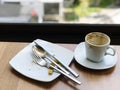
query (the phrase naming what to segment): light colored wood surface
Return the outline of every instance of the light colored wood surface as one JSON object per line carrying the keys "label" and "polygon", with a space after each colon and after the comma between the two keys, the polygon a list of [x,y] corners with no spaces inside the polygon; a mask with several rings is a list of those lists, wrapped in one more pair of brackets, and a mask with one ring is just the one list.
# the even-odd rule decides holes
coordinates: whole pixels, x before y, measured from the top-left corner
{"label": "light colored wood surface", "polygon": [[[16,54],[26,46],[30,43],[9,42],[0,42],[0,90],[119,90],[120,88],[120,59],[119,61],[120,55],[120,46],[115,46],[114,48],[116,49],[118,58],[118,62],[117,62],[116,66],[110,69],[98,71],[87,69],[81,66],[74,60],[73,61],[71,64],[71,68],[75,70],[79,73],[80,76],[77,79],[81,81],[82,83],[82,85],[75,85],[75,84],[70,82],[68,79],[63,76],[62,75],[53,81],[51,82],[45,83],[33,80],[26,77],[20,74],[10,67],[9,62]],[[73,51],[74,51],[75,48],[77,44],[58,44],[60,45]]]}

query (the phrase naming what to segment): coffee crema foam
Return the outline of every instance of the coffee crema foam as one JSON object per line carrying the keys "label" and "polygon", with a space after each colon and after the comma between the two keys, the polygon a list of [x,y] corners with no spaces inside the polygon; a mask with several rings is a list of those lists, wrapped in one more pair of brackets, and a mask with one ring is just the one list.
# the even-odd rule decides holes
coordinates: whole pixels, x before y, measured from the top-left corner
{"label": "coffee crema foam", "polygon": [[108,43],[108,37],[101,33],[90,33],[92,34],[88,34],[87,39],[88,42],[95,45],[103,45],[107,43]]}

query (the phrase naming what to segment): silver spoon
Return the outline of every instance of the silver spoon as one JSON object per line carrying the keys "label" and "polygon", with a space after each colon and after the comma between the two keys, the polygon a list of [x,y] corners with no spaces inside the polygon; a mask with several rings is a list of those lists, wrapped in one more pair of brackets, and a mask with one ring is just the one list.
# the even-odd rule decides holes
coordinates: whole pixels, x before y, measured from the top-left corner
{"label": "silver spoon", "polygon": [[67,74],[61,70],[55,67],[50,64],[45,60],[39,57],[36,53],[36,49],[34,47],[32,48],[33,54],[33,58],[37,64],[43,67],[47,67],[47,68],[51,67],[55,69],[57,71],[64,75],[75,82],[76,83],[80,85],[81,83],[81,82]]}
{"label": "silver spoon", "polygon": [[70,74],[70,73],[58,64],[53,60],[49,59],[51,58],[45,57],[47,56],[45,51],[43,49],[39,49],[36,45],[34,46],[33,47],[35,52],[33,53],[35,53],[37,57],[44,59],[46,59],[53,63],[59,68],[63,71],[68,74]]}
{"label": "silver spoon", "polygon": [[[36,41],[34,42],[37,48],[38,48],[47,54],[47,57],[48,55],[51,59],[52,57],[52,60],[56,59],[54,53],[52,52],[51,51],[52,50],[49,50],[50,49],[46,47],[46,48],[42,47],[42,44],[41,43],[37,43]],[[64,64],[61,63],[63,67],[65,67],[70,73],[76,77],[79,77],[79,74],[77,73],[72,69],[68,66]],[[50,52],[49,54],[47,51],[47,48],[48,49]]]}

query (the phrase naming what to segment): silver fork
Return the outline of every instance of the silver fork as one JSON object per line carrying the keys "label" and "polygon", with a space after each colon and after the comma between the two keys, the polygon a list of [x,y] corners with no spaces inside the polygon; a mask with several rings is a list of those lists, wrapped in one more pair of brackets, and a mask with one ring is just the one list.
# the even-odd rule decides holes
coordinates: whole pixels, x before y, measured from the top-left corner
{"label": "silver fork", "polygon": [[45,60],[41,58],[38,57],[34,52],[33,50],[33,59],[36,61],[34,62],[43,67],[47,67],[47,68],[51,67],[55,69],[55,70],[59,72],[70,79],[76,83],[80,85],[81,83],[81,82],[71,76],[67,74],[61,70],[52,65]]}

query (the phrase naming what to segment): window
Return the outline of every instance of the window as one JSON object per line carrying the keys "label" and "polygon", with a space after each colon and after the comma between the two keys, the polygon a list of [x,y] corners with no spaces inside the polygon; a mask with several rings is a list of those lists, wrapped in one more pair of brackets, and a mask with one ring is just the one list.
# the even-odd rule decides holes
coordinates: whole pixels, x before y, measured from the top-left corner
{"label": "window", "polygon": [[[59,22],[54,22],[57,23],[75,23],[96,24],[120,24],[120,16],[119,18],[120,12],[120,0],[1,0],[0,9],[0,23],[44,23],[44,17],[49,14],[49,16],[50,14],[52,19],[51,20],[57,17],[54,15],[60,13],[61,17],[62,18],[59,18]],[[59,16],[59,15],[57,16],[58,18]],[[53,17],[52,15],[53,13]]]}

